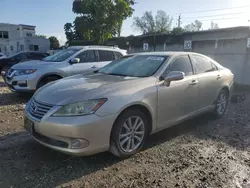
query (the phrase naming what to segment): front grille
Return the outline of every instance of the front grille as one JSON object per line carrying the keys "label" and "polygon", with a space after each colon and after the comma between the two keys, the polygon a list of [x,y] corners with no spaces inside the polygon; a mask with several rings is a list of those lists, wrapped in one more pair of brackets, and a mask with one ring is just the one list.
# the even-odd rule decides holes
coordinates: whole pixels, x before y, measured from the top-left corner
{"label": "front grille", "polygon": [[28,111],[30,114],[30,115],[39,120],[43,118],[42,117],[54,106],[52,105],[44,104],[44,103],[36,101],[35,99],[31,99],[28,109]]}

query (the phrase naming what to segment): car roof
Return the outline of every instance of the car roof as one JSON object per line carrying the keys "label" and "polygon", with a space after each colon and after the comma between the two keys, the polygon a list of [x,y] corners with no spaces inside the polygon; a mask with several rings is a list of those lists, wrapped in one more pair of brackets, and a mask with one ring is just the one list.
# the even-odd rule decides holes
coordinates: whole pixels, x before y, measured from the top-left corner
{"label": "car roof", "polygon": [[120,51],[125,51],[125,52],[128,50],[121,49],[117,47],[113,46],[108,46],[94,45],[91,45],[87,46],[71,46],[66,49],[75,49],[79,50],[86,49],[105,50]]}
{"label": "car roof", "polygon": [[128,55],[152,55],[167,56],[182,55],[193,55],[191,54],[196,55],[204,55],[202,54],[201,54],[193,52],[176,51],[175,51],[166,51],[162,52],[147,52],[133,53]]}

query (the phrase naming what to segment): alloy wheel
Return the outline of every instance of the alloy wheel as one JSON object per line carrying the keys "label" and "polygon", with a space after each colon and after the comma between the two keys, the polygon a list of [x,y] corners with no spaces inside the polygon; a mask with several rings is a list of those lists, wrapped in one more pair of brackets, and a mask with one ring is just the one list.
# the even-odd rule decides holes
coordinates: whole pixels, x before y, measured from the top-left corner
{"label": "alloy wheel", "polygon": [[123,124],[120,131],[119,136],[119,143],[120,147],[124,152],[128,152],[129,153],[135,151],[141,144],[145,135],[145,125],[142,119],[138,116],[131,116],[133,117],[129,117]]}
{"label": "alloy wheel", "polygon": [[219,115],[223,114],[225,112],[227,104],[227,98],[226,94],[222,92],[219,96],[217,100],[216,106],[216,110]]}

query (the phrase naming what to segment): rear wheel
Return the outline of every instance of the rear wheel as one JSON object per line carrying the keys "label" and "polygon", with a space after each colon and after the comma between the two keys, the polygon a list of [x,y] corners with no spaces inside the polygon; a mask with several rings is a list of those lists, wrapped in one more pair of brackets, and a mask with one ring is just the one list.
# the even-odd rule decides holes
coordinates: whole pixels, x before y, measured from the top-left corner
{"label": "rear wheel", "polygon": [[40,81],[37,87],[38,90],[40,87],[42,87],[47,84],[53,81],[55,81],[59,79],[61,79],[61,77],[57,76],[48,76],[46,77],[41,80]]}
{"label": "rear wheel", "polygon": [[119,116],[114,125],[111,135],[111,146],[110,151],[115,155],[122,158],[125,158],[130,156],[133,155],[141,150],[145,142],[146,138],[148,134],[148,122],[147,118],[144,113],[137,109],[132,109],[126,111]]}
{"label": "rear wheel", "polygon": [[218,118],[222,117],[225,113],[227,108],[229,96],[229,92],[227,90],[223,89],[219,94],[216,100],[214,112],[215,116]]}

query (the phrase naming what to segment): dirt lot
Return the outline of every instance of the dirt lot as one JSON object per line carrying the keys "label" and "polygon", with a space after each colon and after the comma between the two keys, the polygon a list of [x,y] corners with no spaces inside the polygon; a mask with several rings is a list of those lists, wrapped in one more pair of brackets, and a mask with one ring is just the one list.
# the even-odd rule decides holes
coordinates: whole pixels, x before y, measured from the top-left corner
{"label": "dirt lot", "polygon": [[7,89],[2,81],[0,81],[0,187],[73,187],[155,187],[235,187],[246,187],[250,180],[250,98],[243,103],[237,104],[231,104],[225,117],[219,120],[215,120],[208,114],[194,119],[161,132],[149,138],[144,151],[126,160],[120,160],[108,153],[108,152],[88,157],[72,157],[51,150],[44,147],[33,141],[29,135],[22,128],[23,120],[22,116],[23,110],[23,104],[27,101],[29,97],[20,96],[12,93]]}

